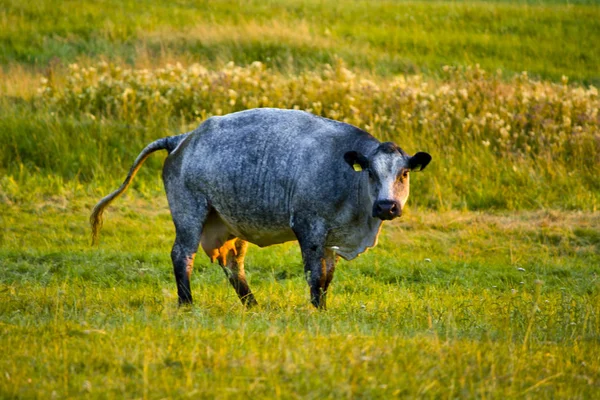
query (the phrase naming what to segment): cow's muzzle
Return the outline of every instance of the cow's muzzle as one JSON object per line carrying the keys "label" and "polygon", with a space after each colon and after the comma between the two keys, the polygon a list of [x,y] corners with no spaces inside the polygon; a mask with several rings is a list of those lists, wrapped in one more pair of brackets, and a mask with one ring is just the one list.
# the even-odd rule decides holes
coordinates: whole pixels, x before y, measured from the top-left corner
{"label": "cow's muzzle", "polygon": [[402,212],[401,206],[399,202],[391,200],[379,200],[381,201],[376,201],[373,207],[373,217],[378,218],[382,220],[391,220],[401,216]]}

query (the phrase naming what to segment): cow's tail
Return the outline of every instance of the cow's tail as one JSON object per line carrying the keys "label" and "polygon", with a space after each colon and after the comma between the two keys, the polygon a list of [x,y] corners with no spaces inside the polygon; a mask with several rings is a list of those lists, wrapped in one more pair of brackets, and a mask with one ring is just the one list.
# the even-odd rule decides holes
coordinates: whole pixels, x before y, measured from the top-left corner
{"label": "cow's tail", "polygon": [[130,185],[133,179],[145,160],[154,152],[160,150],[167,150],[170,154],[177,146],[188,134],[182,134],[182,135],[167,137],[159,139],[146,146],[138,156],[131,167],[127,176],[124,181],[118,189],[101,199],[93,208],[90,218],[90,222],[92,230],[92,245],[97,244],[100,229],[102,226],[102,217],[104,210],[108,205],[125,191]]}

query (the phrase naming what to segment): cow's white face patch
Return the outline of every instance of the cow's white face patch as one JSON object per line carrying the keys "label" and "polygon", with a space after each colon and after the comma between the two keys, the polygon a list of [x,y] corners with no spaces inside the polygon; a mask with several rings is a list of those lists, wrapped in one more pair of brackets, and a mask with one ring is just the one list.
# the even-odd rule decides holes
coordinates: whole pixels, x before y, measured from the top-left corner
{"label": "cow's white face patch", "polygon": [[391,141],[380,144],[368,158],[357,151],[350,151],[344,154],[345,161],[358,172],[366,169],[368,173],[368,193],[372,207],[372,217],[384,220],[390,220],[400,216],[408,198],[410,184],[409,173],[413,170],[422,170],[430,163],[431,157],[428,153],[420,152],[411,157]]}
{"label": "cow's white face patch", "polygon": [[410,157],[393,143],[382,143],[368,161],[369,183],[369,193],[372,204],[372,216],[384,220],[390,220],[399,217],[402,213],[402,209],[405,205],[409,194],[409,165]]}
{"label": "cow's white face patch", "polygon": [[408,198],[409,192],[409,179],[408,158],[397,152],[391,154],[383,153],[376,154],[371,161],[369,169],[370,179],[370,191],[373,202],[380,201],[397,201],[403,208]]}

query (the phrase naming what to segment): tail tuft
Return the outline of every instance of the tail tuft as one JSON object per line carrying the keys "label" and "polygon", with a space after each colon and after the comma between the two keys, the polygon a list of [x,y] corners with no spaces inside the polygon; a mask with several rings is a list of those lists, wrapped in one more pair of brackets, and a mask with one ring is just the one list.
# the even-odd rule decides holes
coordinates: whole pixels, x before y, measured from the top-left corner
{"label": "tail tuft", "polygon": [[103,207],[101,205],[102,202],[99,202],[93,209],[89,220],[91,225],[92,233],[92,246],[98,245],[99,232],[102,226],[103,222],[102,213],[103,215]]}

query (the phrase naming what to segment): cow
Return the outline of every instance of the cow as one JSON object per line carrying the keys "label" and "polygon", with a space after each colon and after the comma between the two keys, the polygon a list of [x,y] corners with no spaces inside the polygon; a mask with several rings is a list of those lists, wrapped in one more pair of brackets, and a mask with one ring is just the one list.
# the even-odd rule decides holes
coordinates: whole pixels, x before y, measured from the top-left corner
{"label": "cow", "polygon": [[301,250],[312,305],[321,309],[326,308],[326,296],[339,257],[351,260],[375,245],[383,222],[400,217],[409,195],[409,172],[423,170],[431,160],[429,153],[419,152],[411,157],[393,142],[381,142],[371,135],[355,126],[296,110],[258,108],[209,118],[191,132],[159,139],[151,143],[138,155],[122,185],[97,203],[90,217],[93,243],[97,243],[104,209],[127,188],[146,158],[157,150],[167,150],[162,176],[176,234],[171,254],[178,295],[179,304],[193,303],[190,281],[195,255],[200,245],[213,263],[217,260],[243,304],[248,307],[258,304],[245,278],[244,259],[249,242],[261,247],[297,240]]}

